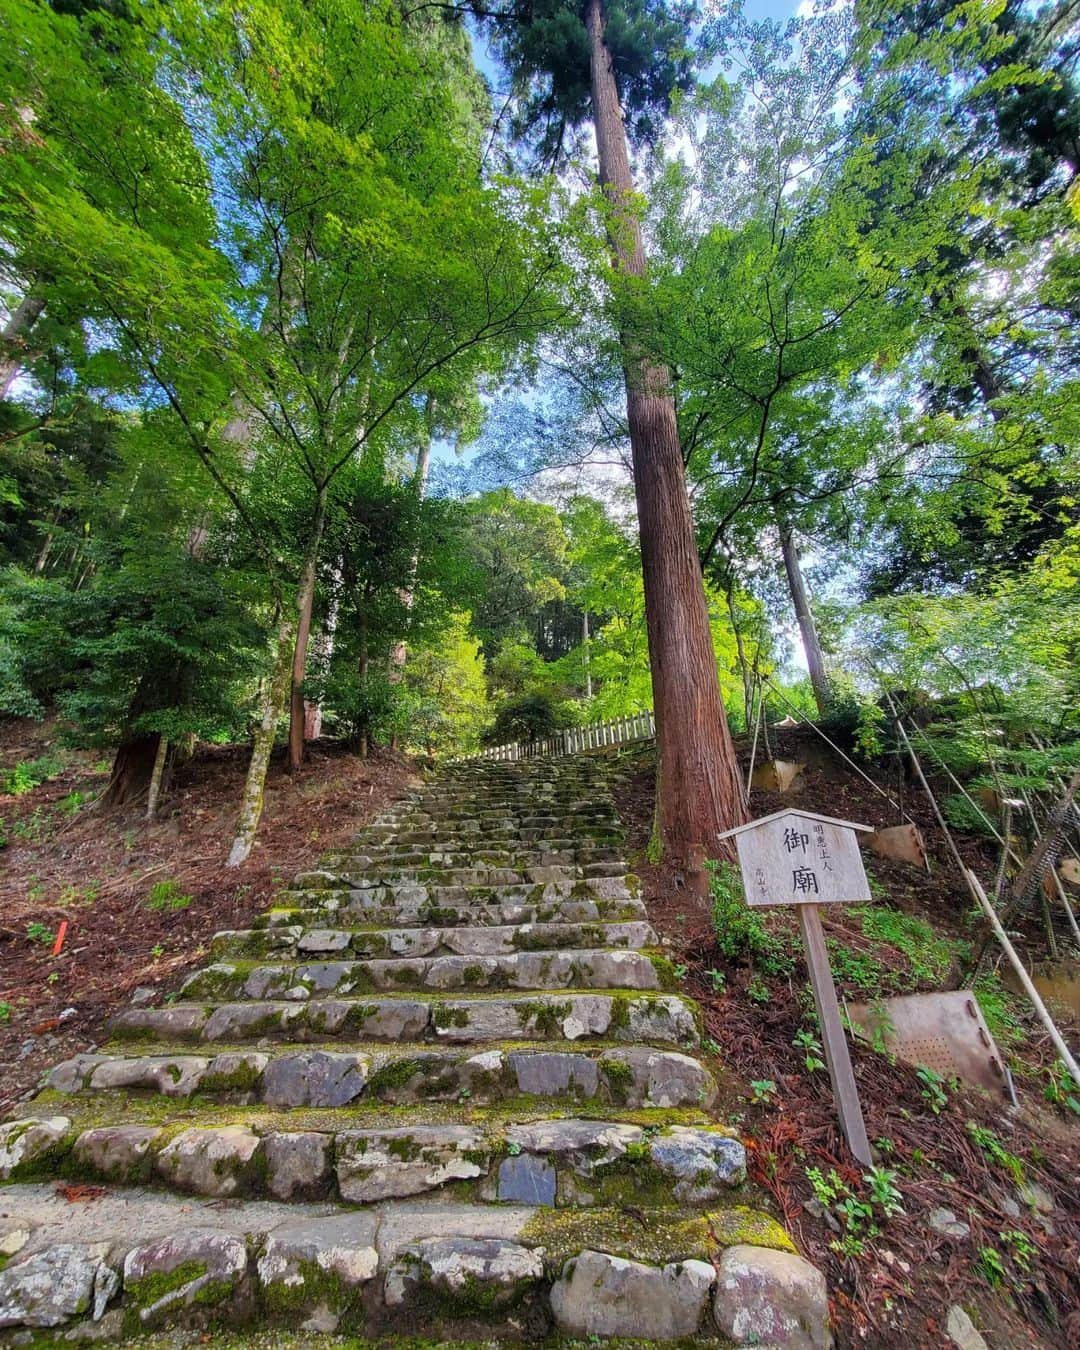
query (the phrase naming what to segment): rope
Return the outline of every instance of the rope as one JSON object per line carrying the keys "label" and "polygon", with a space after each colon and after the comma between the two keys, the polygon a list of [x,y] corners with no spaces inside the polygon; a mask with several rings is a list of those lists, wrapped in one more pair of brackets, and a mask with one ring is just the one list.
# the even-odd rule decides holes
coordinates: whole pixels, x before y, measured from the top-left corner
{"label": "rope", "polygon": [[760,686],[760,679],[755,686],[758,697],[750,759],[744,791],[744,798],[749,804],[751,783],[754,767],[758,735],[761,724],[764,701],[763,692]]}
{"label": "rope", "polygon": [[877,783],[830,738],[818,726],[803,715],[798,709],[773,683],[768,676],[762,674],[760,677],[794,714],[799,721],[814,730],[831,748],[843,760],[880,795],[886,798],[897,810],[902,817],[906,815],[897,799]]}

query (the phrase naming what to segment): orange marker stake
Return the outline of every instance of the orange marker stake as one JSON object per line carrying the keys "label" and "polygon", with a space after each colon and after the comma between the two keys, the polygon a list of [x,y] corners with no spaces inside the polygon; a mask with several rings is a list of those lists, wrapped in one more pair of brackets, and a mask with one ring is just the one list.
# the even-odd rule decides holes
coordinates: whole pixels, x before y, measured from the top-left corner
{"label": "orange marker stake", "polygon": [[59,955],[63,947],[68,927],[68,920],[62,920],[59,926],[55,941],[50,954],[54,957]]}

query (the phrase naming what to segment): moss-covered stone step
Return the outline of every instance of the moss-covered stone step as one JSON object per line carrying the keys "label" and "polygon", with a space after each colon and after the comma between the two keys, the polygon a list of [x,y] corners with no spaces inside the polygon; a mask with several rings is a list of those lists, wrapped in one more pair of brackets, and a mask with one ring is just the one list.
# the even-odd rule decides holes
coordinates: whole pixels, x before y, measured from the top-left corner
{"label": "moss-covered stone step", "polygon": [[532,951],[503,956],[447,956],[424,958],[291,962],[263,966],[243,961],[214,963],[191,975],[182,986],[182,996],[189,1001],[216,1001],[284,998],[290,1001],[304,1001],[310,997],[427,989],[436,990],[506,989],[541,990],[580,988],[651,990],[662,986],[654,960],[638,951],[610,949],[580,949],[572,951]]}
{"label": "moss-covered stone step", "polygon": [[[361,889],[374,886],[398,886],[405,883],[417,883],[436,887],[457,886],[529,886],[539,884],[571,885],[583,879],[617,877],[626,874],[625,862],[617,860],[578,864],[544,864],[513,866],[499,866],[483,863],[467,866],[423,864],[379,864],[362,854],[362,861],[333,857],[326,860],[326,866],[339,880],[338,884]],[[297,884],[302,886],[307,877],[302,875]]]}
{"label": "moss-covered stone step", "polygon": [[639,897],[640,879],[625,870],[600,877],[538,882],[451,884],[437,884],[408,881],[389,884],[374,883],[361,885],[344,872],[321,869],[299,874],[292,886],[280,893],[282,900],[291,905],[327,905],[348,903],[355,907],[371,904],[410,906],[427,902],[439,909],[454,904],[466,905],[516,901],[538,904],[555,903],[568,898],[587,900],[618,900]]}
{"label": "moss-covered stone step", "polygon": [[211,941],[210,952],[216,958],[280,957],[284,959],[349,954],[370,958],[427,957],[442,955],[508,955],[518,951],[599,948],[637,949],[658,944],[656,934],[647,922],[597,922],[591,923],[525,923],[483,926],[360,928],[334,927],[278,927],[218,932]]}
{"label": "moss-covered stone step", "polygon": [[80,1055],[53,1068],[46,1085],[59,1092],[149,1092],[175,1098],[210,1097],[218,1100],[265,1104],[274,1108],[341,1108],[362,1099],[394,1103],[471,1100],[485,1103],[528,1096],[590,1100],[632,1107],[710,1106],[716,1095],[715,1079],[697,1060],[680,1052],[639,1046],[598,1049],[542,1049],[527,1046],[469,1051],[440,1047],[332,1049],[226,1050],[213,1056],[182,1053]]}
{"label": "moss-covered stone step", "polygon": [[315,899],[321,894],[327,897],[323,904],[275,909],[253,920],[253,930],[262,931],[275,927],[306,928],[332,925],[354,929],[390,927],[493,927],[512,924],[585,924],[599,922],[647,922],[647,910],[639,899],[574,899],[567,892],[562,899],[535,903],[522,899],[496,900],[487,902],[439,904],[426,898],[404,900],[396,904],[373,901],[369,892],[356,892],[356,900],[337,892],[310,892],[308,898]]}
{"label": "moss-covered stone step", "polygon": [[672,1208],[610,1207],[578,1212],[517,1204],[469,1205],[438,1198],[395,1200],[352,1212],[333,1211],[325,1203],[264,1201],[226,1208],[217,1200],[129,1188],[103,1196],[92,1205],[57,1207],[50,1186],[22,1185],[7,1195],[11,1229],[23,1243],[0,1276],[0,1297],[13,1327],[42,1327],[42,1309],[59,1342],[106,1339],[157,1328],[191,1328],[210,1341],[220,1326],[277,1328],[306,1338],[313,1327],[383,1340],[422,1333],[460,1344],[561,1338],[592,1343],[602,1337],[625,1337],[628,1343],[829,1345],[826,1293],[821,1274],[796,1254],[785,1231],[765,1213],[731,1205],[686,1214]]}
{"label": "moss-covered stone step", "polygon": [[358,834],[349,846],[349,850],[362,851],[396,844],[423,847],[439,847],[450,841],[468,847],[543,847],[555,841],[617,845],[624,841],[624,833],[611,815],[553,819],[502,815],[486,819],[472,815],[448,816],[442,818],[414,815],[376,822]]}
{"label": "moss-covered stone step", "polygon": [[448,997],[323,998],[299,1002],[262,1000],[220,1004],[175,1003],[159,1008],[126,1008],[111,1023],[114,1037],[129,1042],[156,1039],[169,1043],[201,1043],[240,1042],[263,1039],[307,1042],[335,1037],[380,1041],[417,1041],[428,1039],[463,1045],[501,1040],[586,1040],[598,1038],[693,1048],[699,1041],[694,1006],[677,994],[585,993]]}
{"label": "moss-covered stone step", "polygon": [[[626,1122],[571,1117],[516,1125],[502,1122],[377,1124],[373,1122],[334,1131],[260,1128],[257,1124],[177,1125],[125,1122],[80,1129],[64,1116],[48,1117],[53,1139],[48,1150],[34,1151],[32,1139],[12,1176],[16,1181],[55,1176],[121,1185],[155,1185],[213,1198],[270,1196],[283,1201],[322,1199],[365,1205],[433,1192],[453,1183],[454,1195],[482,1204],[498,1202],[557,1208],[600,1206],[631,1201],[636,1205],[707,1206],[729,1197],[746,1179],[743,1143],[724,1130],[674,1125],[651,1130]],[[23,1130],[27,1139],[44,1123],[31,1119],[0,1128],[0,1137]]]}

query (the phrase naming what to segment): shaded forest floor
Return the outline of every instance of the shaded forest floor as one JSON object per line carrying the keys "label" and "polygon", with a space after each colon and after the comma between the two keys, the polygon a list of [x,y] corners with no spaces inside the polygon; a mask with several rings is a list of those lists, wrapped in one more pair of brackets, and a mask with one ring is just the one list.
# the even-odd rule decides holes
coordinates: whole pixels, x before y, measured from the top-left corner
{"label": "shaded forest floor", "polygon": [[[185,973],[205,961],[208,939],[219,929],[242,927],[269,906],[273,893],[327,850],[345,844],[369,818],[405,790],[413,774],[405,757],[382,752],[364,760],[319,742],[300,773],[292,777],[275,761],[268,779],[263,820],[251,859],[239,870],[224,866],[234,830],[248,755],[246,748],[202,746],[177,772],[154,824],[146,824],[143,805],[105,813],[92,805],[108,781],[108,763],[94,754],[61,750],[49,725],[20,722],[0,726],[0,786],[17,765],[32,763],[56,771],[37,787],[18,795],[0,793],[0,1020],[0,1116],[33,1090],[43,1069],[100,1041],[106,1021],[140,986],[176,988]],[[63,920],[69,924],[60,956],[50,954]]]}
{"label": "shaded forest floor", "polygon": [[[753,1179],[768,1191],[803,1251],[827,1272],[839,1345],[881,1347],[952,1346],[944,1330],[950,1305],[965,1307],[993,1350],[1080,1344],[1080,1121],[1055,1110],[1045,1096],[1053,1048],[1028,1006],[993,976],[978,987],[983,1012],[1014,1075],[1020,1110],[980,1092],[946,1085],[935,1114],[915,1070],[860,1043],[852,1053],[868,1130],[880,1166],[893,1169],[903,1213],[837,1222],[839,1202],[823,1205],[807,1172],[817,1168],[828,1186],[831,1172],[856,1200],[868,1200],[868,1189],[840,1143],[827,1072],[806,1067],[807,1049],[794,1043],[799,1031],[813,1028],[811,1003],[795,917],[772,910],[763,921],[776,950],[756,963],[720,951],[709,906],[686,891],[679,873],[644,856],[654,815],[654,757],[650,751],[626,754],[618,801],[650,913],[687,992],[700,1002],[723,1086],[721,1109],[747,1139]],[[931,858],[931,872],[865,855],[876,907],[830,906],[824,921],[839,990],[847,1000],[869,1002],[877,996],[958,987],[962,957],[981,936],[971,914],[971,903],[923,795],[908,787],[904,804],[924,833]],[[808,763],[803,785],[785,796],[755,790],[750,804],[753,817],[794,806],[877,826],[898,824],[897,809],[833,756],[808,729],[780,734],[779,757]],[[960,852],[985,876],[994,872],[993,842],[959,835]],[[934,1231],[929,1218],[935,1209],[948,1209],[971,1231],[959,1239]],[[1055,1007],[1066,1039],[1080,1043],[1078,1019]],[[1032,928],[1030,952],[1044,952],[1045,940]],[[881,784],[895,793],[895,776]]]}

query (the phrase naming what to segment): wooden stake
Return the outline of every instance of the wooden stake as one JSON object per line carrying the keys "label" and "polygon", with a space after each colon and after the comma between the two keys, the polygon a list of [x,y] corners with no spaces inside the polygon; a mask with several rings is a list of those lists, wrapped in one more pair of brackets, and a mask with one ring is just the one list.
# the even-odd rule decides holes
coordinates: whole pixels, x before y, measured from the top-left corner
{"label": "wooden stake", "polygon": [[825,1057],[841,1127],[852,1155],[865,1166],[872,1167],[872,1158],[833,979],[820,914],[820,906],[813,904],[798,904],[798,911],[813,995],[821,1029]]}

